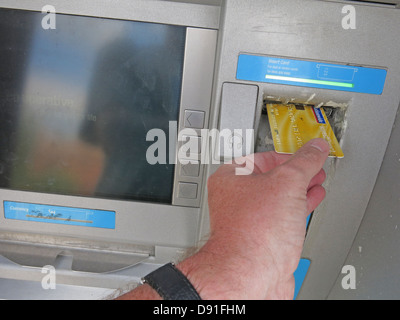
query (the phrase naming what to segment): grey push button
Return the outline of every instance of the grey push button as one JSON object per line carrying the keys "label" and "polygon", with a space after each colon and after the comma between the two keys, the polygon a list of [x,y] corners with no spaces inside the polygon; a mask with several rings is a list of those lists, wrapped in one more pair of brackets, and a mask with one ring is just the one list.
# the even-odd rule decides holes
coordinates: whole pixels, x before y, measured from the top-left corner
{"label": "grey push button", "polygon": [[202,152],[202,138],[197,136],[192,136],[182,135],[181,140],[183,144],[183,145],[178,151],[178,159],[181,160],[199,160]]}
{"label": "grey push button", "polygon": [[179,185],[178,193],[178,197],[184,199],[197,199],[198,187],[198,185],[196,184],[190,183],[186,183],[180,182]]}
{"label": "grey push button", "polygon": [[185,110],[185,117],[184,126],[187,128],[202,129],[204,128],[205,120],[205,112],[189,110]]}
{"label": "grey push button", "polygon": [[192,159],[191,163],[186,164],[182,164],[181,169],[181,175],[187,177],[199,177],[200,173],[200,162],[198,161],[193,161]]}

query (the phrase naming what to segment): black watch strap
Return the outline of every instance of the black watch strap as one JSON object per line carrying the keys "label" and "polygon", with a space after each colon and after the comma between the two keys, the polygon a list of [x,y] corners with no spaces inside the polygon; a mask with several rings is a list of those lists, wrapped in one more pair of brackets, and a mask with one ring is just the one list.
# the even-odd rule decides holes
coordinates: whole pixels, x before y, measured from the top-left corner
{"label": "black watch strap", "polygon": [[194,287],[186,277],[171,263],[156,270],[145,277],[144,277],[143,281],[148,284],[165,300],[201,300],[201,298]]}

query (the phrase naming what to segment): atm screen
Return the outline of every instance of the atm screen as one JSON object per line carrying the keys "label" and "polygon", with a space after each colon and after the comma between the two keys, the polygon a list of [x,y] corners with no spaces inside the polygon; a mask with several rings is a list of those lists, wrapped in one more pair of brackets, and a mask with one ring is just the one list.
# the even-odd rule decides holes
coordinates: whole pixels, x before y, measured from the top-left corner
{"label": "atm screen", "polygon": [[42,25],[44,13],[4,9],[0,9],[0,188],[69,195],[155,202],[171,204],[175,164],[149,164],[145,154],[154,141],[145,141],[148,131],[155,128],[163,130],[168,138],[169,121],[178,121],[179,114],[186,33],[186,27],[148,23],[56,14],[56,29],[45,29]]}

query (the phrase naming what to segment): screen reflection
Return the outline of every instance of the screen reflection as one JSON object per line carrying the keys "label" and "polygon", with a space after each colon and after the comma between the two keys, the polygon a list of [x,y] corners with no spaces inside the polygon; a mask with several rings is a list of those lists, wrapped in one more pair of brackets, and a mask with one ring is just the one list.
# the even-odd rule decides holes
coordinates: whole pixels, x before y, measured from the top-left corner
{"label": "screen reflection", "polygon": [[171,203],[174,171],[174,165],[149,165],[146,160],[146,151],[152,142],[146,142],[146,133],[153,128],[162,129],[167,135],[169,121],[178,121],[184,56],[185,28],[181,27],[147,23],[62,15],[57,15],[57,28],[53,30],[42,30],[40,13],[0,9],[0,16],[0,124],[0,187],[12,189],[62,194]]}

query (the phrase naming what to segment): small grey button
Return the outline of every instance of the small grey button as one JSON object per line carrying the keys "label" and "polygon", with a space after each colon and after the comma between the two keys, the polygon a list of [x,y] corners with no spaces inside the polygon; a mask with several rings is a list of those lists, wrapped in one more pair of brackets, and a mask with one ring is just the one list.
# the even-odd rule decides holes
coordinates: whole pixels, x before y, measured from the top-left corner
{"label": "small grey button", "polygon": [[186,164],[182,164],[181,169],[181,174],[182,176],[191,177],[199,177],[200,171],[200,162],[198,161],[193,161],[192,159],[191,163]]}
{"label": "small grey button", "polygon": [[201,154],[202,150],[202,138],[197,136],[194,136],[182,135],[183,140],[187,147],[191,149],[190,151],[197,154]]}
{"label": "small grey button", "polygon": [[202,139],[201,137],[193,136],[182,135],[182,146],[179,148],[178,153],[178,160],[199,160],[202,152]]}
{"label": "small grey button", "polygon": [[180,182],[179,185],[179,191],[178,196],[179,198],[190,199],[195,199],[197,198],[198,186],[197,184],[190,183],[186,183]]}
{"label": "small grey button", "polygon": [[205,112],[189,110],[185,110],[185,120],[184,124],[186,128],[204,129],[205,119]]}

